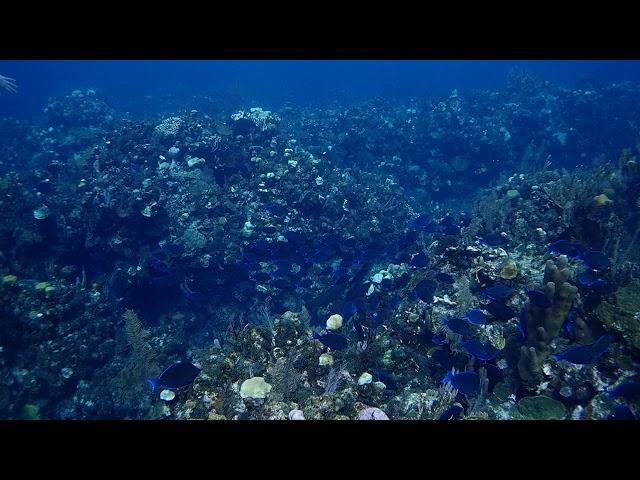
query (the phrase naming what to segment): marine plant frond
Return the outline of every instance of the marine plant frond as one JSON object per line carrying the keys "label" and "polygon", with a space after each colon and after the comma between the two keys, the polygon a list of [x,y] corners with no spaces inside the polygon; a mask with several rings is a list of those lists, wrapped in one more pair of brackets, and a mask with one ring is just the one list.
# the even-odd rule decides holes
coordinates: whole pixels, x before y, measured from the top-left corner
{"label": "marine plant frond", "polygon": [[123,318],[125,322],[125,329],[128,342],[134,352],[140,352],[143,348],[143,337],[144,337],[141,323],[137,314],[134,310],[127,309],[123,315]]}
{"label": "marine plant frond", "polygon": [[127,309],[122,316],[125,322],[125,330],[128,343],[131,348],[131,360],[134,366],[134,377],[139,378],[144,377],[151,367],[154,359],[154,355],[152,350],[145,342],[145,337],[149,334],[142,329],[142,324],[135,310]]}
{"label": "marine plant frond", "polygon": [[329,395],[333,395],[339,389],[342,384],[344,380],[342,376],[340,365],[332,367],[327,376],[325,387],[324,394]]}
{"label": "marine plant frond", "polygon": [[303,389],[304,383],[304,375],[295,369],[295,364],[299,357],[299,353],[292,349],[285,357],[278,358],[275,364],[270,370],[271,380],[271,384],[273,385],[272,398],[276,398],[282,401],[297,401],[297,393]]}

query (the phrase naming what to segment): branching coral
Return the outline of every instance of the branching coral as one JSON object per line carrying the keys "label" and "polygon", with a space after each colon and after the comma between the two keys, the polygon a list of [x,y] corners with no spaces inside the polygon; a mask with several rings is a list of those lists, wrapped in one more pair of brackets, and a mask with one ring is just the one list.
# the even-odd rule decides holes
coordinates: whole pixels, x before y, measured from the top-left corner
{"label": "branching coral", "polygon": [[334,395],[343,383],[345,379],[342,377],[341,366],[336,367],[332,367],[328,374],[325,387],[324,394],[327,395]]}
{"label": "branching coral", "polygon": [[148,377],[159,373],[159,368],[155,359],[154,352],[145,340],[146,332],[142,329],[142,325],[136,312],[132,310],[126,310],[123,316],[125,331],[130,350],[130,355],[126,360],[122,369],[114,380],[114,399],[119,408],[131,409],[135,408],[144,415],[149,415],[151,406],[148,402],[140,400],[143,393],[148,391],[144,380]]}
{"label": "branching coral", "polygon": [[275,364],[269,369],[270,381],[273,386],[272,399],[276,401],[303,401],[310,394],[304,386],[304,375],[296,370],[295,364],[299,357],[299,355],[294,349],[288,353],[286,357],[278,358]]}
{"label": "branching coral", "polygon": [[512,210],[510,199],[506,197],[499,198],[497,192],[493,191],[488,195],[479,201],[476,207],[477,216],[483,220],[484,226],[486,231],[491,233],[492,232],[500,231],[506,225],[508,217],[512,214]]}
{"label": "branching coral", "polygon": [[135,311],[128,309],[123,315],[123,319],[125,322],[125,327],[127,336],[127,340],[135,355],[136,352],[141,352],[143,348],[142,329],[140,321]]}
{"label": "branching coral", "polygon": [[534,386],[541,379],[541,365],[548,355],[550,343],[557,337],[570,310],[577,293],[577,288],[568,282],[571,275],[566,256],[561,256],[555,261],[547,260],[545,267],[543,291],[551,302],[551,306],[547,308],[542,308],[528,301],[523,310],[524,317],[523,322],[526,329],[526,344],[521,347],[521,355],[518,364],[518,371],[525,385]]}
{"label": "branching coral", "polygon": [[537,195],[557,208],[561,216],[563,225],[568,228],[575,219],[578,212],[585,212],[590,210],[595,196],[602,193],[602,189],[610,183],[608,176],[610,172],[606,164],[602,164],[592,168],[578,168],[570,173],[563,171],[560,177],[552,181],[540,185]]}
{"label": "branching coral", "polygon": [[465,276],[461,275],[454,284],[454,287],[456,291],[456,300],[461,314],[465,311],[469,309],[473,306],[473,296],[470,289],[470,283],[469,279]]}

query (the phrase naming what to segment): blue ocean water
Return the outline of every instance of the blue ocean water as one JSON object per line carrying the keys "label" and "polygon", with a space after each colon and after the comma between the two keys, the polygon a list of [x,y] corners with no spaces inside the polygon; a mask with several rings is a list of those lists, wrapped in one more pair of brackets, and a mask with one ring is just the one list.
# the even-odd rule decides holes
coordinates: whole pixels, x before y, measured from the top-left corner
{"label": "blue ocean water", "polygon": [[638,417],[640,276],[640,61],[403,60],[43,61],[0,61],[0,419],[264,419],[283,420],[634,419]]}
{"label": "blue ocean water", "polygon": [[288,101],[309,105],[323,105],[338,100],[363,99],[378,95],[403,99],[428,95],[442,95],[456,88],[461,92],[485,89],[497,89],[504,86],[508,73],[515,68],[523,68],[557,85],[570,86],[582,80],[604,83],[640,80],[640,70],[636,61],[538,60],[434,60],[430,61],[392,60],[381,61],[363,60],[224,60],[213,61],[175,60],[120,61],[73,60],[63,61],[48,60],[44,61],[0,61],[3,75],[20,79],[22,97],[4,97],[1,108],[14,116],[35,115],[46,98],[89,86],[107,91],[126,109],[139,112],[142,104],[154,103],[144,99],[149,96],[168,95],[187,103],[193,95],[232,94],[272,109]]}

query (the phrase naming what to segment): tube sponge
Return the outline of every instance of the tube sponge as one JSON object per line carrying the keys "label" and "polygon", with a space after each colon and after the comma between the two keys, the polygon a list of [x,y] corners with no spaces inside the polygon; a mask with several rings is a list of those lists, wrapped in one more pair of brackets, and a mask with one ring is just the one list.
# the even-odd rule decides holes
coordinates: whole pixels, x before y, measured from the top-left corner
{"label": "tube sponge", "polygon": [[521,347],[520,361],[518,363],[518,369],[521,378],[526,385],[531,386],[538,382],[541,378],[541,365],[548,355],[551,342],[558,336],[575,298],[578,288],[567,281],[571,278],[567,257],[563,255],[555,261],[547,260],[545,266],[543,291],[551,302],[551,306],[547,308],[541,308],[528,301],[524,308],[524,325],[526,329],[526,344]]}

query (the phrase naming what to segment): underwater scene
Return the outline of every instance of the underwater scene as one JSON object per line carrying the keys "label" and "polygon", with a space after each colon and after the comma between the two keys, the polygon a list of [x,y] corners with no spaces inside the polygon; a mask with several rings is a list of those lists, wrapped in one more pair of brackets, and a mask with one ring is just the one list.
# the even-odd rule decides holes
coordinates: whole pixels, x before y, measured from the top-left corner
{"label": "underwater scene", "polygon": [[301,420],[635,420],[640,413],[640,61],[322,61],[212,60],[190,61],[0,61],[0,419]]}

